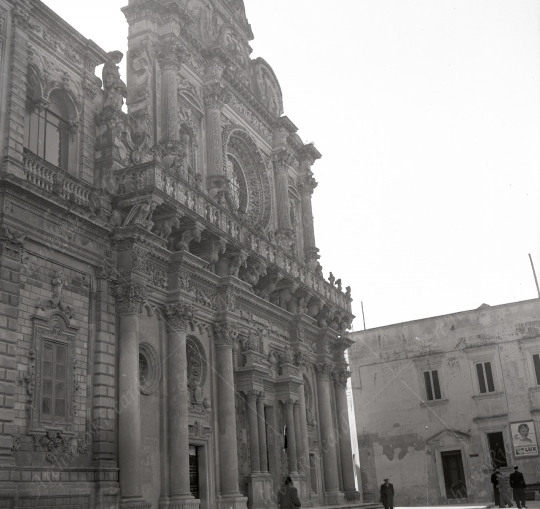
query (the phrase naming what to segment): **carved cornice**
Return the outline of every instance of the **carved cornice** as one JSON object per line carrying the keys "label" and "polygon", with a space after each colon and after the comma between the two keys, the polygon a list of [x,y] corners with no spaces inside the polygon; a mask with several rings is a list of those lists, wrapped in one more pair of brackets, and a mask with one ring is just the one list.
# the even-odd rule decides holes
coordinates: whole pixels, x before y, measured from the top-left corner
{"label": "carved cornice", "polygon": [[116,310],[119,315],[132,314],[141,314],[144,306],[147,302],[148,298],[146,285],[139,283],[128,283],[116,284],[114,291],[114,295],[116,299]]}
{"label": "carved cornice", "polygon": [[175,331],[186,331],[189,323],[194,321],[194,314],[193,307],[189,305],[179,304],[171,305],[165,307],[163,311],[163,315],[165,319],[168,332]]}
{"label": "carved cornice", "polygon": [[222,346],[233,347],[237,339],[238,335],[238,330],[230,324],[226,323],[221,324],[217,322],[214,326],[214,334],[215,342],[216,346]]}

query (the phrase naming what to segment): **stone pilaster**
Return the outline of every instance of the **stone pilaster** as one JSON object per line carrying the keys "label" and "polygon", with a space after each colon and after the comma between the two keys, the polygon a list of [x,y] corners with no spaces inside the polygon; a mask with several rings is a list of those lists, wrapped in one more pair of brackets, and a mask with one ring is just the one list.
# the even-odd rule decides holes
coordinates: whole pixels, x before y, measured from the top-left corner
{"label": "stone pilaster", "polygon": [[[206,111],[205,115],[206,129],[207,165],[207,188],[210,190],[216,188],[223,188],[226,184],[226,176],[224,172],[223,149],[221,122],[221,110],[228,98],[229,93],[223,84],[213,76],[212,81],[204,87],[204,99]],[[214,63],[213,66],[219,68],[219,64]]]}
{"label": "stone pilaster", "polygon": [[360,495],[356,489],[354,478],[354,472],[352,458],[352,451],[348,413],[348,409],[346,391],[347,380],[351,373],[345,367],[341,367],[332,373],[332,377],[334,382],[338,428],[338,433],[340,452],[343,488],[347,502],[353,502],[360,501]]}
{"label": "stone pilaster", "polygon": [[343,503],[344,496],[339,488],[338,463],[336,445],[336,438],[333,423],[333,416],[331,404],[331,399],[332,383],[330,377],[333,367],[330,363],[320,363],[316,365],[319,411],[319,416],[324,479],[325,501],[326,505]]}
{"label": "stone pilaster", "polygon": [[296,438],[294,414],[294,406],[295,402],[292,400],[287,400],[285,403],[286,415],[287,437],[288,464],[289,468],[289,475],[294,476],[298,475],[297,464],[297,453]]}
{"label": "stone pilaster", "polygon": [[175,509],[196,509],[201,502],[194,498],[190,492],[189,459],[189,403],[190,399],[188,387],[187,372],[186,331],[189,322],[193,320],[193,310],[190,306],[178,304],[166,307],[163,314],[166,324],[168,341],[167,364],[167,403],[169,443],[169,494],[166,500],[162,500],[161,505]]}
{"label": "stone pilaster", "polygon": [[312,194],[317,185],[317,183],[309,171],[309,174],[300,179],[298,186],[301,197],[302,209],[303,232],[304,238],[304,252],[306,261],[312,269],[315,267],[318,257],[318,248],[316,247],[314,229],[312,206]]}
{"label": "stone pilaster", "polygon": [[266,426],[265,416],[264,401],[265,400],[264,391],[260,393],[257,399],[257,407],[258,427],[259,443],[260,455],[259,453],[260,461],[260,466],[261,472],[266,473],[268,472],[268,454],[267,449]]}
{"label": "stone pilaster", "polygon": [[145,502],[142,496],[141,459],[140,383],[139,376],[139,316],[147,299],[146,287],[139,283],[127,282],[116,286],[115,290],[116,300],[116,311],[119,318],[119,410],[119,436],[118,440],[119,460],[119,478],[121,490],[121,507],[130,509],[136,507],[150,507],[149,503]]}
{"label": "stone pilaster", "polygon": [[299,411],[300,429],[301,453],[298,459],[299,468],[305,477],[306,485],[306,505],[311,508],[312,502],[310,501],[311,495],[310,469],[309,446],[307,420],[304,383],[298,386],[299,402]]}
{"label": "stone pilaster", "polygon": [[253,474],[261,472],[260,463],[259,434],[257,411],[257,391],[249,391],[247,398],[247,409],[249,428],[250,455],[251,465],[251,473]]}
{"label": "stone pilaster", "polygon": [[[24,250],[24,245],[17,232],[11,229],[6,231],[0,240],[0,352],[0,411],[0,469],[9,468],[15,465],[12,448],[14,444],[13,435],[18,434],[14,427],[15,407],[14,399],[17,368],[16,354],[18,337],[18,318],[19,312],[21,256]],[[17,233],[14,238],[13,233]]]}
{"label": "stone pilaster", "polygon": [[162,76],[162,89],[161,93],[162,103],[162,135],[167,147],[173,150],[177,149],[179,138],[178,111],[178,90],[177,79],[184,57],[183,51],[177,43],[165,43],[161,48],[158,54],[158,59],[160,64]]}
{"label": "stone pilaster", "polygon": [[276,188],[278,227],[278,231],[283,232],[291,232],[290,207],[288,189],[288,168],[292,158],[291,154],[284,150],[274,157],[274,169]]}
{"label": "stone pilaster", "polygon": [[218,424],[217,437],[219,447],[221,492],[220,497],[217,501],[217,509],[245,509],[247,505],[247,498],[240,495],[238,480],[238,469],[235,398],[234,385],[233,345],[237,338],[238,332],[228,323],[215,324],[214,332],[216,351],[217,399]]}

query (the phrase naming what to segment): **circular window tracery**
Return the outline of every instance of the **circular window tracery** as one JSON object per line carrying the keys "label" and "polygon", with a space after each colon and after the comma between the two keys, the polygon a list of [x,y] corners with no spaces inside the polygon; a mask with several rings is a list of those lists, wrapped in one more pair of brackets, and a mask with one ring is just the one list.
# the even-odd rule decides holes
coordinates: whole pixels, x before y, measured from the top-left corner
{"label": "circular window tracery", "polygon": [[248,207],[248,198],[246,180],[241,166],[237,159],[232,154],[227,154],[226,174],[229,180],[229,195],[232,202],[237,210],[245,213]]}
{"label": "circular window tracery", "polygon": [[161,369],[155,349],[148,342],[142,342],[139,346],[139,375],[140,391],[142,394],[149,395],[153,393],[158,387],[161,376]]}

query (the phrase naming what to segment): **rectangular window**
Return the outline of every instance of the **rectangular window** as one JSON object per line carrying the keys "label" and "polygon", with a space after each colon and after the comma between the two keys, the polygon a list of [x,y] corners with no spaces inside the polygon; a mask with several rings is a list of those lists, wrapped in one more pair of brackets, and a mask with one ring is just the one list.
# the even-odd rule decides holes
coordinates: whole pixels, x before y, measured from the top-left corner
{"label": "rectangular window", "polygon": [[534,367],[537,385],[540,385],[540,355],[538,354],[534,354],[533,357]]}
{"label": "rectangular window", "polygon": [[42,386],[41,409],[42,419],[46,421],[57,422],[65,422],[66,418],[67,380],[67,348],[66,346],[46,341],[43,345]]}
{"label": "rectangular window", "polygon": [[439,381],[438,370],[432,370],[430,371],[424,371],[424,378],[425,382],[427,399],[429,401],[442,399]]}
{"label": "rectangular window", "polygon": [[491,362],[483,362],[481,363],[477,363],[476,366],[480,393],[484,394],[485,393],[495,392],[494,382],[493,377],[492,371]]}
{"label": "rectangular window", "polygon": [[491,458],[493,467],[504,467],[508,466],[507,462],[503,433],[501,432],[495,432],[491,433],[487,433],[487,435]]}

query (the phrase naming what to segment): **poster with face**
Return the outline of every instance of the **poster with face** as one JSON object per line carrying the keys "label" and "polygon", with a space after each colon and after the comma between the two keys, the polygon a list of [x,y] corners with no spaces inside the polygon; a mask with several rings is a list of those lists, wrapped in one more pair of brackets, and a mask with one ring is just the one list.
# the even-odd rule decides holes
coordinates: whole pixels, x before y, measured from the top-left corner
{"label": "poster with face", "polygon": [[538,455],[538,447],[534,424],[534,421],[521,421],[519,422],[510,423],[511,433],[515,457],[518,458]]}

